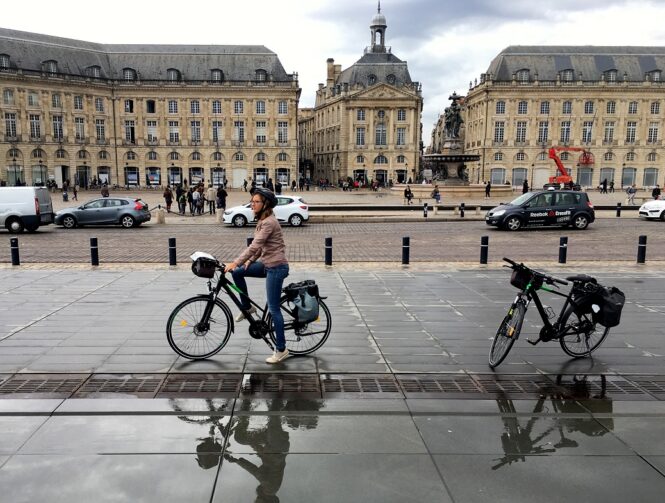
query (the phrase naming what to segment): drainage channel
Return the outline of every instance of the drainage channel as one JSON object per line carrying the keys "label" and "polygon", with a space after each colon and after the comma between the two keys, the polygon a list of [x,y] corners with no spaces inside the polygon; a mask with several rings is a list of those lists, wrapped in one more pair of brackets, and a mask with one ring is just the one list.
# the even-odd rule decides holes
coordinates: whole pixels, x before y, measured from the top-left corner
{"label": "drainage channel", "polygon": [[264,373],[192,373],[184,374],[11,374],[0,375],[0,398],[101,398],[128,396],[143,398],[174,397],[268,398],[290,396],[306,398],[362,397],[371,398],[427,398],[492,399],[496,398],[529,399],[556,397],[576,399],[665,400],[665,376],[544,375],[444,374],[310,374]]}

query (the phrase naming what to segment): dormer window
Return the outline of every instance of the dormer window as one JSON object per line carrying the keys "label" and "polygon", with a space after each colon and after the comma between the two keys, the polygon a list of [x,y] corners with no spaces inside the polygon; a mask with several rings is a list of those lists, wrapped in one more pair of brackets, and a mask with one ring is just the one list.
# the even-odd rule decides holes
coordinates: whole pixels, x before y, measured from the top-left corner
{"label": "dormer window", "polygon": [[[650,78],[652,82],[660,82],[662,77],[662,73],[661,70],[655,70],[650,72]],[[1,62],[0,63],[0,68],[2,67]],[[0,56],[0,60],[1,60],[2,56]]]}
{"label": "dormer window", "polygon": [[566,69],[561,71],[561,81],[564,82],[573,82],[574,80],[574,70],[570,69]]}
{"label": "dormer window", "polygon": [[96,66],[92,66],[88,67],[87,71],[87,75],[92,78],[101,78],[101,67],[94,65]]}
{"label": "dormer window", "polygon": [[168,69],[167,72],[167,80],[171,82],[179,82],[181,79],[181,75],[179,70],[175,69]]}
{"label": "dormer window", "polygon": [[389,75],[388,75],[386,79],[389,84],[394,85],[395,85],[396,81],[396,79],[395,75],[391,74]]}
{"label": "dormer window", "polygon": [[604,72],[605,81],[613,83],[617,81],[617,70],[613,69],[612,70],[608,70]]}
{"label": "dormer window", "polygon": [[378,78],[374,75],[372,74],[368,76],[368,83],[369,85],[373,85],[376,83],[377,79]]}
{"label": "dormer window", "polygon": [[6,70],[10,68],[10,59],[9,55],[5,54],[0,54],[0,70]]}
{"label": "dormer window", "polygon": [[126,81],[135,81],[136,79],[136,75],[137,75],[135,70],[130,68],[127,68],[123,69],[123,80]]}
{"label": "dormer window", "polygon": [[44,71],[45,72],[51,75],[54,75],[58,73],[58,70],[57,61],[53,60],[48,60],[43,63],[43,67]]}
{"label": "dormer window", "polygon": [[257,70],[256,71],[256,81],[263,82],[267,80],[267,73],[265,70],[259,69]]}
{"label": "dormer window", "polygon": [[217,83],[219,83],[223,81],[223,74],[222,70],[217,69],[213,69],[212,71],[211,69],[211,81]]}
{"label": "dormer window", "polygon": [[518,82],[523,83],[528,83],[530,80],[530,71],[527,69],[520,69],[516,74],[516,78]]}

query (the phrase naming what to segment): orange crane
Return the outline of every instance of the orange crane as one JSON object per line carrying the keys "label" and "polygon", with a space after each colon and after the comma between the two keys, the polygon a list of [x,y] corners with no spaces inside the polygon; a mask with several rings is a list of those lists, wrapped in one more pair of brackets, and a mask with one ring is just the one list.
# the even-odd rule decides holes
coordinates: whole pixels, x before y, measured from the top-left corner
{"label": "orange crane", "polygon": [[593,155],[584,148],[580,147],[554,146],[549,149],[548,153],[548,157],[554,161],[557,167],[558,176],[550,177],[548,183],[544,185],[544,189],[553,188],[560,188],[562,184],[566,188],[570,188],[574,190],[582,190],[579,185],[574,183],[572,177],[568,174],[557,153],[558,152],[567,152],[571,151],[578,152],[583,152],[579,159],[579,165],[590,165],[594,163]]}

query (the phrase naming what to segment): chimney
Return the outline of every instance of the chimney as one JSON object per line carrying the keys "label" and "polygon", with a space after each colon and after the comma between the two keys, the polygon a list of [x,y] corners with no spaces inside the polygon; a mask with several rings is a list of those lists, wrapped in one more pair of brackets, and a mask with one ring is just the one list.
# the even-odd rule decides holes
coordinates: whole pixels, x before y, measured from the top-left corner
{"label": "chimney", "polygon": [[334,74],[335,82],[337,79],[340,75],[342,70],[341,69],[341,65],[337,64],[339,65],[334,65]]}
{"label": "chimney", "polygon": [[327,78],[326,85],[329,89],[330,88],[332,87],[335,81],[335,70],[334,59],[332,58],[328,58],[327,61]]}

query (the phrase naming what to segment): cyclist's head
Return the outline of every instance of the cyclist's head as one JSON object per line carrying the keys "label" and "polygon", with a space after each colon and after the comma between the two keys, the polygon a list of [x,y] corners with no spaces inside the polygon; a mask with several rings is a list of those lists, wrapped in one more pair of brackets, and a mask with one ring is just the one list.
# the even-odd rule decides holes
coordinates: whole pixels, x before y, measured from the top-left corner
{"label": "cyclist's head", "polygon": [[255,187],[250,192],[252,196],[251,201],[251,206],[258,221],[265,216],[268,216],[272,214],[272,209],[277,205],[277,199],[273,192],[263,187]]}

